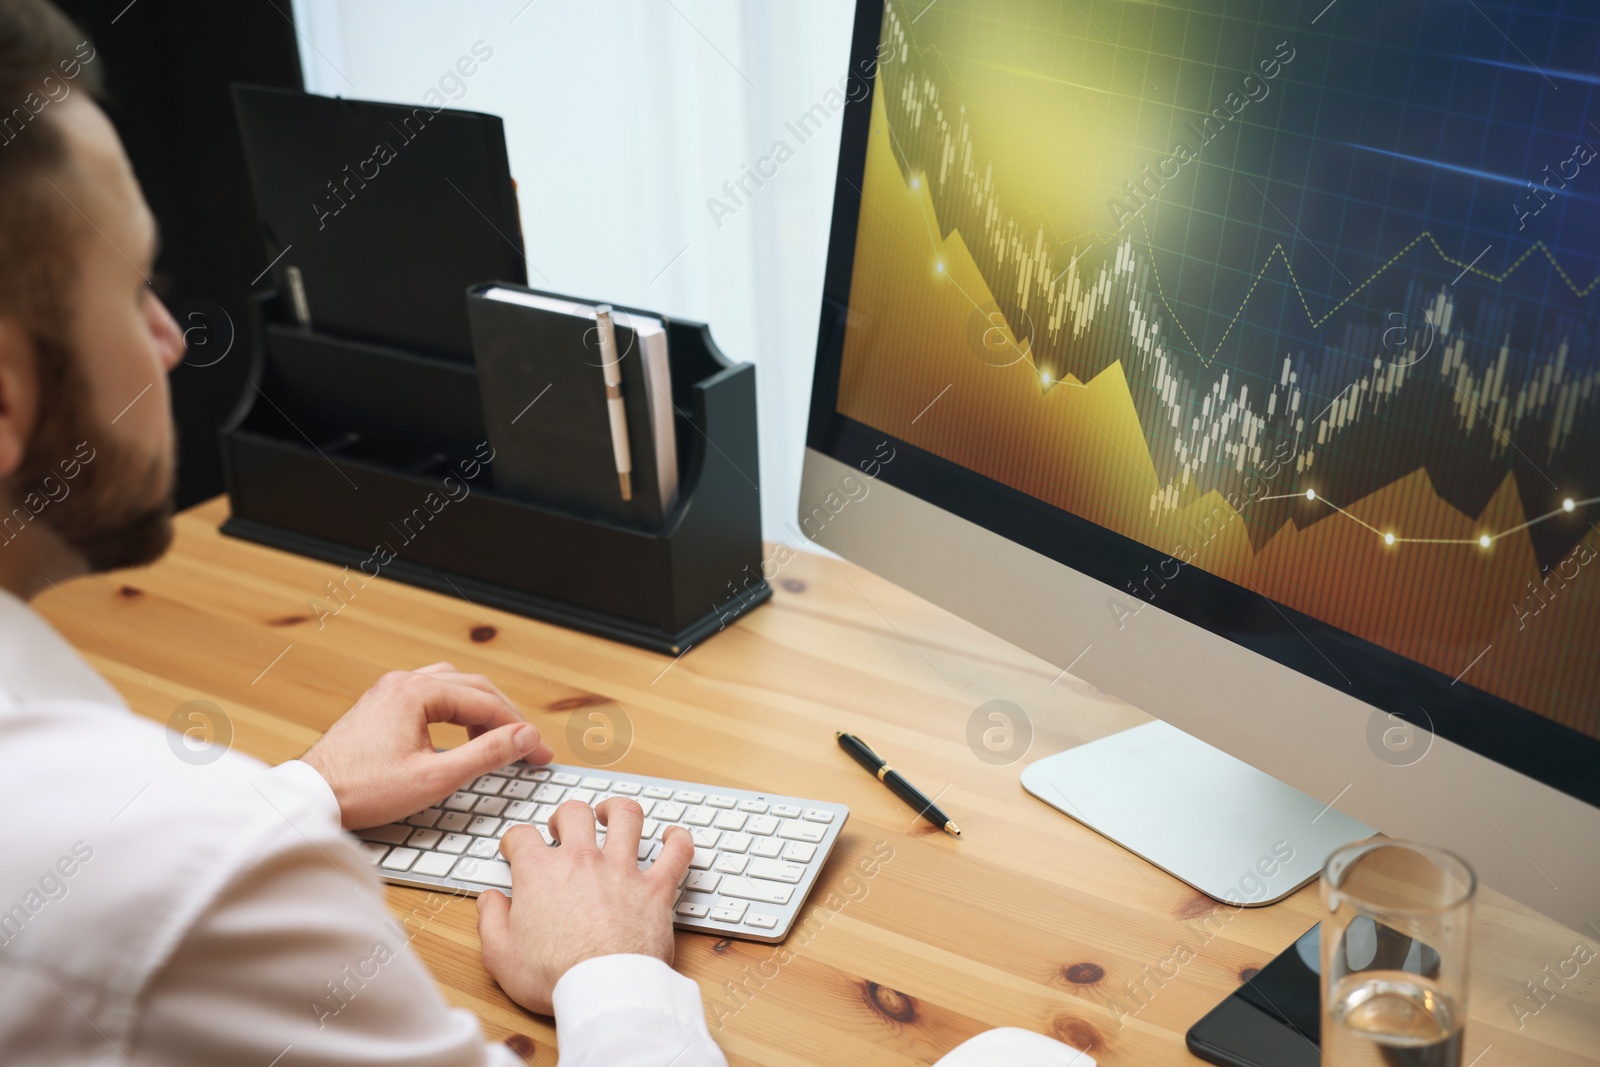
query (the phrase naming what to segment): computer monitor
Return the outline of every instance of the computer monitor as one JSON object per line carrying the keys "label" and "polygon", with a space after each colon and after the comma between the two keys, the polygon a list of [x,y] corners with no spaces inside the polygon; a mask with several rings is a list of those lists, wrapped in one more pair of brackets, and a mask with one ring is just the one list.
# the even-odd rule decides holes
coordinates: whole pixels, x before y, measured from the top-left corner
{"label": "computer monitor", "polygon": [[[1077,799],[1087,822],[1222,897],[1154,852],[1161,822],[1194,834],[1235,873],[1265,851],[1261,808],[1298,836],[1339,816],[1456,850],[1492,885],[1577,929],[1600,921],[1600,326],[1595,315],[1600,262],[1600,20],[1560,1],[1464,9],[1438,2],[1383,6],[1206,0],[1115,5],[1029,0],[858,0],[849,72],[821,107],[842,111],[840,154],[798,524],[806,535],[1132,703],[1166,723],[1143,748],[1129,731],[1084,746],[1102,773]],[[1265,800],[1252,766],[1295,789]],[[1233,766],[1248,797],[1228,804]],[[1131,808],[1152,825],[1125,826]]]}

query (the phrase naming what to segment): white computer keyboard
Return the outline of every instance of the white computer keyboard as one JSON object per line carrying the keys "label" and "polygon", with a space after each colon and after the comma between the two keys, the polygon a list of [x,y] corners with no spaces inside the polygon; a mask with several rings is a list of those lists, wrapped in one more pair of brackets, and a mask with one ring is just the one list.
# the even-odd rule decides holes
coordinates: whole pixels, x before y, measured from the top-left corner
{"label": "white computer keyboard", "polygon": [[[678,825],[691,832],[696,848],[674,911],[677,927],[764,942],[779,942],[787,935],[849,815],[844,805],[596,769],[552,764],[538,768],[519,762],[480,778],[435,807],[424,810],[403,822],[359,831],[365,853],[387,882],[472,895],[491,887],[510,894],[511,871],[498,852],[499,838],[513,825],[530,824],[550,842],[547,821],[561,803],[575,798],[592,806],[613,795],[637,800],[646,814],[636,860],[642,869],[655,859],[668,826]],[[605,827],[597,827],[597,837],[604,842]]]}

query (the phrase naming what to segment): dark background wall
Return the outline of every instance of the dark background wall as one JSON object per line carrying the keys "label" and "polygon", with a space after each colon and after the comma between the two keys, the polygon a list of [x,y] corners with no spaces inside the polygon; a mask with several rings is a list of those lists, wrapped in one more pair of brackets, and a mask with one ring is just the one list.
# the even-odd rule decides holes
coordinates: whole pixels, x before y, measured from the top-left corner
{"label": "dark background wall", "polygon": [[120,133],[148,201],[162,228],[162,249],[157,265],[163,297],[187,333],[191,354],[171,378],[180,445],[178,491],[180,508],[223,491],[217,432],[244,390],[250,353],[244,334],[246,295],[268,262],[254,219],[254,208],[228,87],[235,81],[301,89],[302,77],[289,0],[114,0],[55,0],[93,40],[109,96],[104,106]]}

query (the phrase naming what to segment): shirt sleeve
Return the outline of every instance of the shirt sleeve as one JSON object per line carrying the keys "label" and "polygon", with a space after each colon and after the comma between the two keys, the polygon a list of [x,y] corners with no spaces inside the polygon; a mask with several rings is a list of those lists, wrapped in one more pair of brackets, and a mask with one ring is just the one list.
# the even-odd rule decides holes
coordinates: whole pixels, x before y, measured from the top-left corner
{"label": "shirt sleeve", "polygon": [[618,954],[598,957],[576,964],[558,982],[552,995],[563,1067],[728,1067],[723,1054],[710,1036],[698,985],[658,959],[642,955]]}
{"label": "shirt sleeve", "polygon": [[451,901],[448,893],[431,893],[410,916],[394,917],[385,907],[380,884],[351,839],[340,832],[334,795],[313,768],[295,761],[258,776],[255,783],[282,813],[253,827],[243,850],[249,858],[196,916],[145,990],[143,1018],[130,1062],[137,1066],[203,1067],[222,1063],[311,1067],[360,1067],[379,1064],[412,1067],[508,1067],[524,1063],[508,1046],[487,1044],[474,1014],[448,1006],[409,943]]}

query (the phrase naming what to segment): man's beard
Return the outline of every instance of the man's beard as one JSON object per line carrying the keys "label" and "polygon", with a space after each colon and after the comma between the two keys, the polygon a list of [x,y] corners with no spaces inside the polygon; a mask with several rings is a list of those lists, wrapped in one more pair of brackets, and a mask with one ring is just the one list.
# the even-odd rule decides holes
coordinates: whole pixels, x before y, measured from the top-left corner
{"label": "man's beard", "polygon": [[[116,445],[91,414],[89,386],[78,355],[65,342],[35,338],[40,360],[60,360],[63,374],[40,391],[40,418],[27,448],[24,462],[10,480],[18,505],[30,492],[47,501],[37,517],[82,558],[90,574],[139,566],[159,560],[171,543],[174,503],[173,466],[160,454],[143,462],[131,448]],[[47,490],[50,485],[66,487],[66,494],[55,500]],[[76,478],[64,477],[77,462]],[[79,451],[85,442],[93,453]]]}

